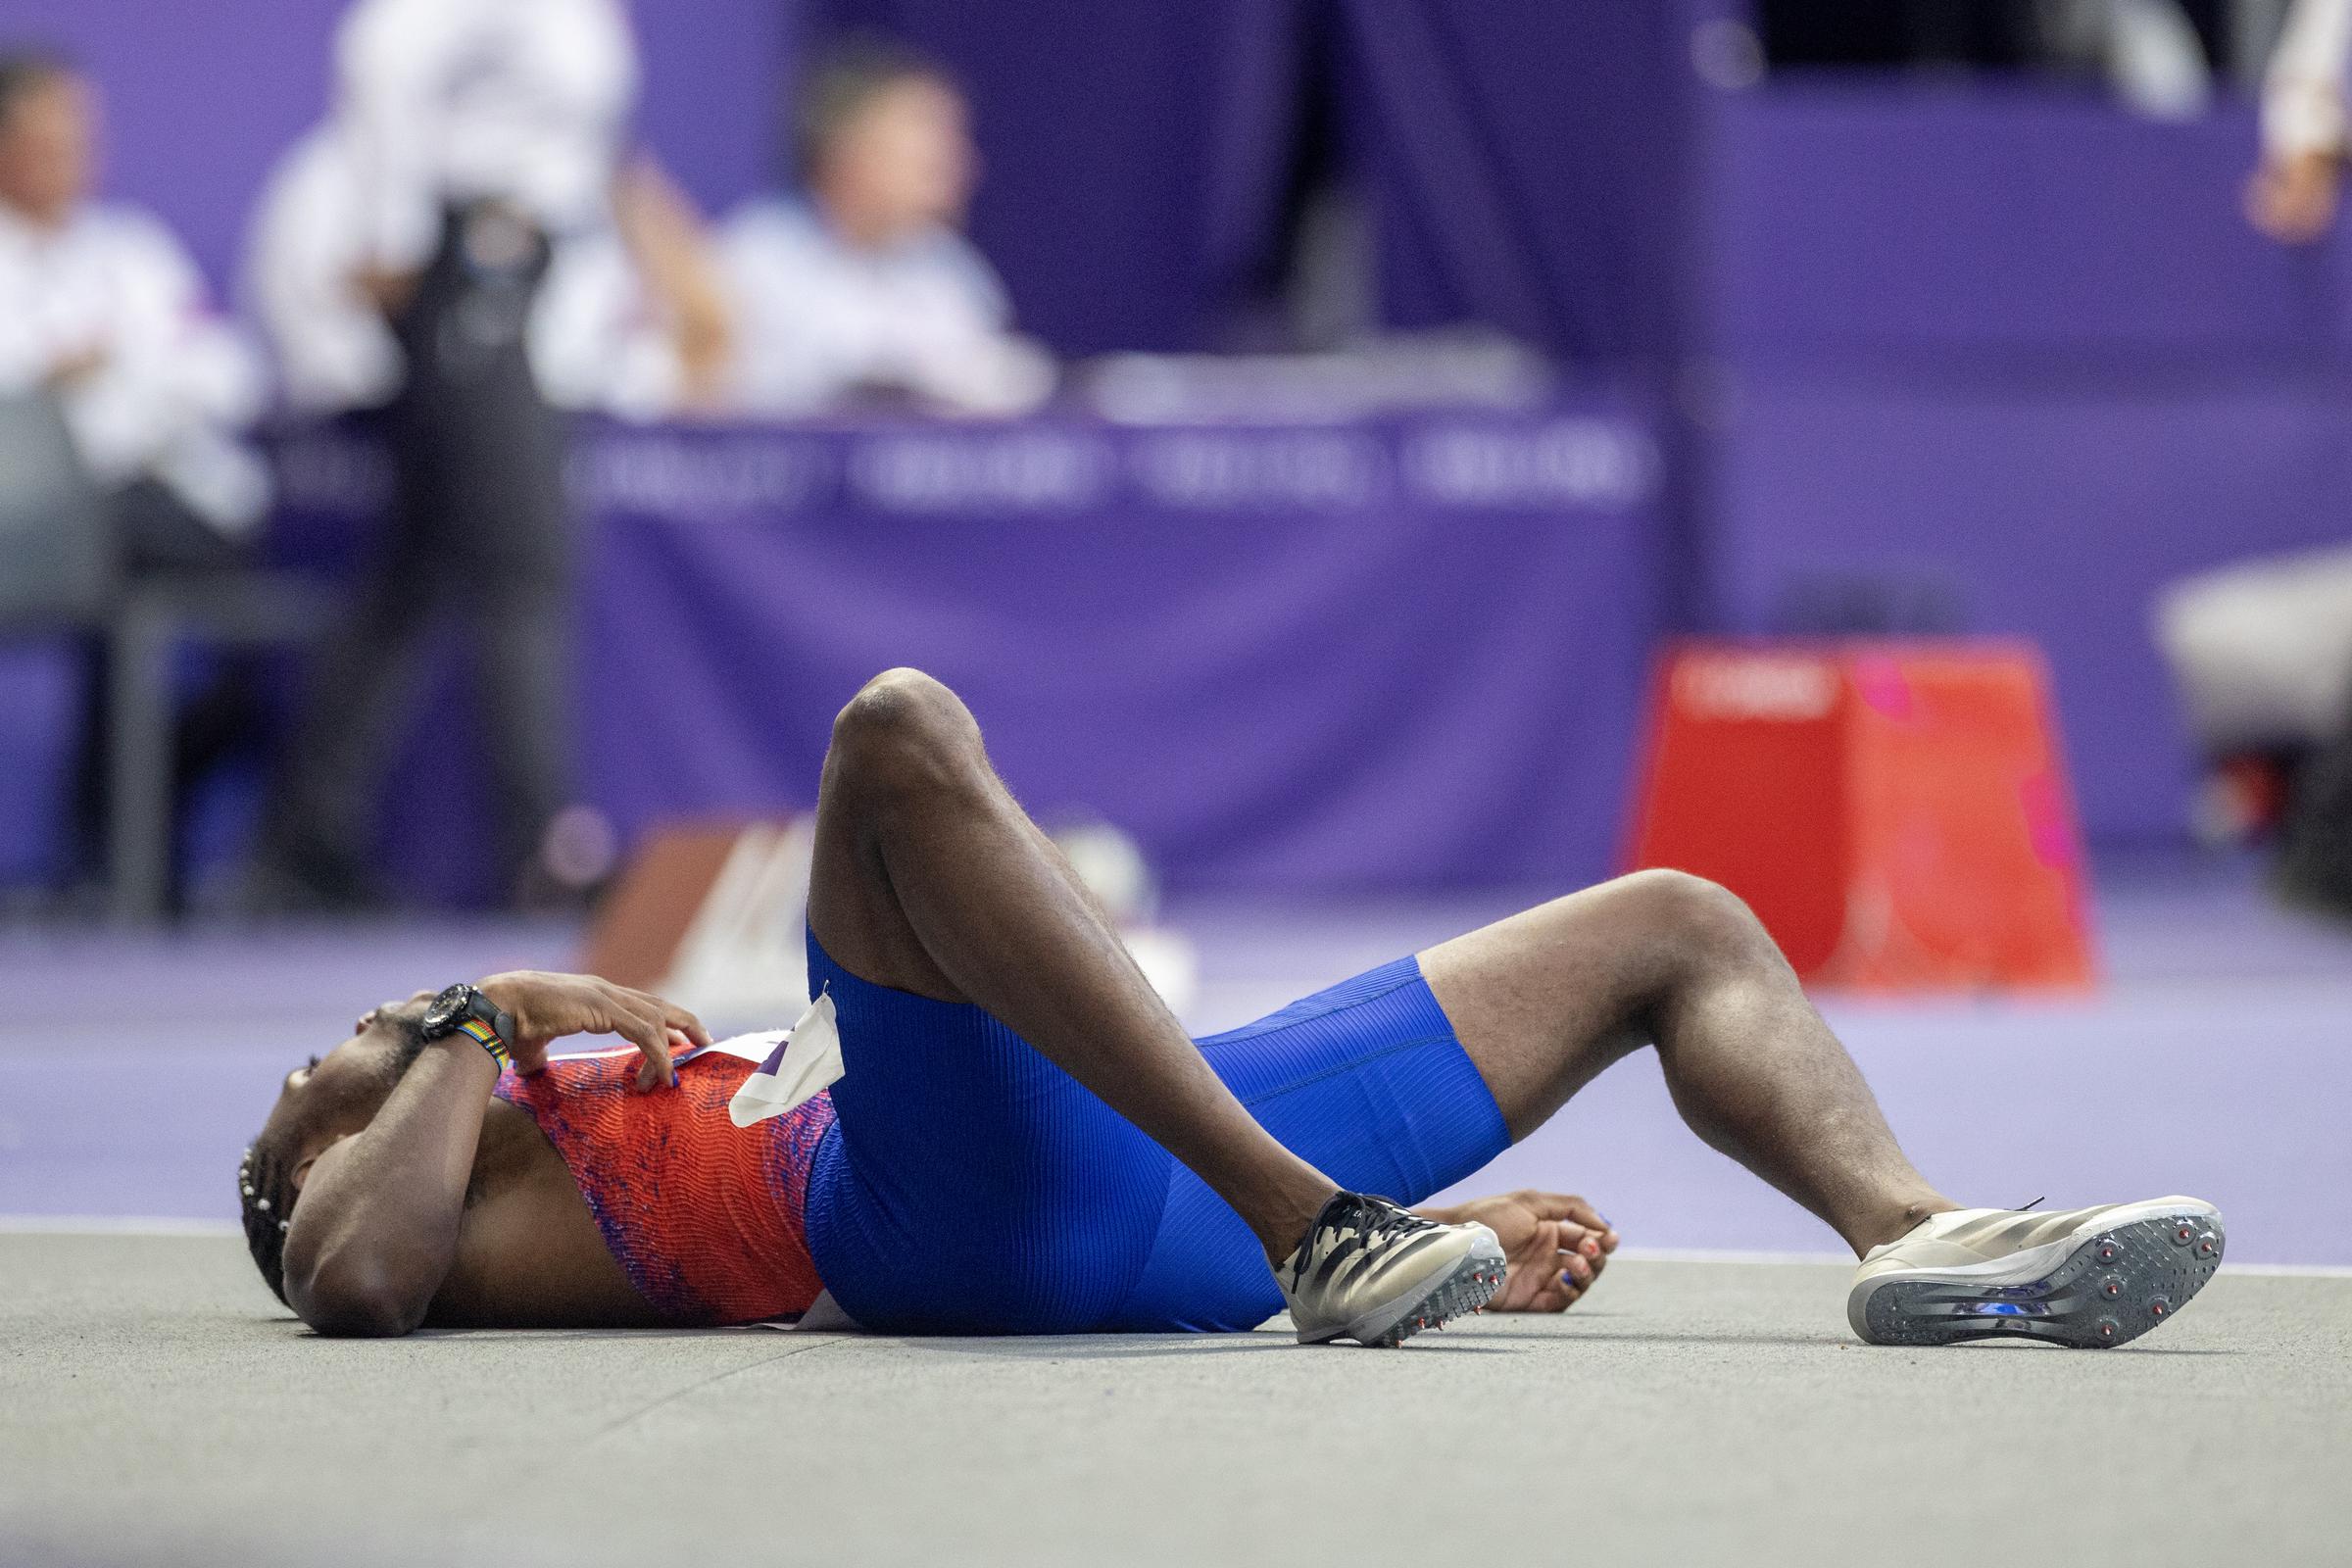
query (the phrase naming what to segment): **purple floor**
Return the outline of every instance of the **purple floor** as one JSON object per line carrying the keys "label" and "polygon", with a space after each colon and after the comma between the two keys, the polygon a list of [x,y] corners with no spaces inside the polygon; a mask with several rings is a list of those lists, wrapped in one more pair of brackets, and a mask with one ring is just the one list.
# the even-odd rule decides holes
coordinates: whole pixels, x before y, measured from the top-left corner
{"label": "purple floor", "polygon": [[[2188,1192],[2219,1201],[2230,1218],[2232,1258],[2249,1262],[2352,1265],[2352,1143],[2342,1125],[2352,1095],[2352,934],[2273,910],[2240,864],[2108,864],[2099,898],[2109,984],[2096,999],[2047,1003],[1979,998],[1904,1003],[1823,1000],[1929,1178],[1966,1203],[2063,1205]],[[564,965],[576,938],[563,927],[449,923],[379,928],[205,932],[161,939],[95,933],[0,932],[0,1224],[8,1215],[228,1220],[234,1161],[286,1069],[338,1039],[351,1015],[383,997],[507,967]],[[1548,1186],[1586,1193],[1635,1244],[1655,1248],[1827,1251],[1837,1240],[1807,1216],[1694,1141],[1676,1121],[1652,1059],[1644,1054],[1603,1077],[1541,1133],[1483,1174],[1477,1187]],[[1324,983],[1505,912],[1524,901],[1501,896],[1439,903],[1309,907],[1194,903],[1171,915],[1199,944],[1204,989],[1191,1021],[1202,1031],[1241,1022]]]}

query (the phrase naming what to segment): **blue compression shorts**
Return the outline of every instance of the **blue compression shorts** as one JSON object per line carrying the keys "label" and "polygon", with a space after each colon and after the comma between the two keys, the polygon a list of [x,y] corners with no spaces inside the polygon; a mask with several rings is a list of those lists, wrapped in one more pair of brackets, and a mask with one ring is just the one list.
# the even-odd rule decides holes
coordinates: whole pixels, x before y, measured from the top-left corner
{"label": "blue compression shorts", "polygon": [[[1258,1242],[1233,1209],[1167,1152],[989,1013],[874,985],[842,969],[809,938],[809,987],[834,997],[846,1073],[831,1088],[838,1120],[819,1145],[807,1186],[806,1231],[819,1276],[842,1307],[868,1329],[899,1333],[1004,1334],[1251,1329],[1284,1306]],[[1198,1042],[1216,1073],[1274,1137],[1344,1187],[1413,1203],[1477,1170],[1508,1146],[1507,1128],[1492,1096],[1409,956],[1316,994],[1250,1026]]]}

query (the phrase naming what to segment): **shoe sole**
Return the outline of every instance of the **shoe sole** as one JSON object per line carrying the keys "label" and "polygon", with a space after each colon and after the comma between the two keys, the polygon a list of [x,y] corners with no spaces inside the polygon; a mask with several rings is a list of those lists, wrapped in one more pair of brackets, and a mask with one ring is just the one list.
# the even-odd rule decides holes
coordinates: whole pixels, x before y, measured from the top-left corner
{"label": "shoe sole", "polygon": [[1440,1328],[1455,1317],[1481,1310],[1501,1289],[1507,1274],[1507,1261],[1497,1243],[1482,1240],[1446,1274],[1401,1303],[1388,1303],[1348,1323],[1314,1333],[1300,1332],[1299,1344],[1325,1344],[1350,1338],[1366,1348],[1393,1348],[1422,1330]]}
{"label": "shoe sole", "polygon": [[1935,1346],[1987,1338],[2023,1338],[2077,1348],[2109,1348],[2129,1343],[2172,1317],[2210,1280],[2223,1258],[2226,1239],[2221,1216],[2210,1210],[2182,1209],[2093,1229],[1999,1261],[1998,1279],[1963,1270],[1885,1275],[1868,1282],[1868,1295],[1849,1309],[1864,1339],[1881,1345]]}

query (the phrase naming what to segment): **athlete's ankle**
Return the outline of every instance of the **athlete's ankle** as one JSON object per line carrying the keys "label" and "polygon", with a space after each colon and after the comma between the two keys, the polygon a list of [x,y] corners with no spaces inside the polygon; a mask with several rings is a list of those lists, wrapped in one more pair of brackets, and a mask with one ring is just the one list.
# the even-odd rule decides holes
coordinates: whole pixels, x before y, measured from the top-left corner
{"label": "athlete's ankle", "polygon": [[1311,1189],[1288,1193],[1246,1215],[1271,1266],[1279,1266],[1290,1258],[1306,1240],[1323,1208],[1340,1190],[1336,1185],[1325,1183],[1318,1197]]}
{"label": "athlete's ankle", "polygon": [[1937,1194],[1929,1193],[1902,1203],[1889,1205],[1846,1235],[1845,1239],[1858,1257],[1866,1255],[1871,1249],[1899,1239],[1936,1214],[1953,1211],[1963,1206]]}

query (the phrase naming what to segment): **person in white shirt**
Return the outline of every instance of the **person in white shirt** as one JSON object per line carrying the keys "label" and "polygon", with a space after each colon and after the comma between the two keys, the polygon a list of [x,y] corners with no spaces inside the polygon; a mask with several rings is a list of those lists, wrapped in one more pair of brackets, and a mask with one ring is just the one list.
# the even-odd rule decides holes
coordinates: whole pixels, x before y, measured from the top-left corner
{"label": "person in white shirt", "polygon": [[421,271],[440,241],[446,208],[492,199],[513,207],[544,233],[559,234],[595,226],[636,96],[639,76],[633,40],[619,0],[357,0],[343,19],[336,40],[336,118],[349,131],[349,153],[361,171],[366,245],[376,265],[394,276]]}
{"label": "person in white shirt", "polygon": [[814,415],[879,395],[944,413],[1004,415],[1033,408],[1052,392],[1054,376],[1049,358],[1011,330],[1009,301],[994,270],[959,231],[978,168],[961,96],[940,70],[890,45],[870,40],[850,43],[829,56],[805,81],[797,105],[797,162],[806,199],[768,197],[741,209],[724,226],[719,252],[737,334],[729,390],[739,411],[771,416]]}
{"label": "person in white shirt", "polygon": [[[89,484],[102,495],[118,580],[126,585],[165,576],[235,570],[246,564],[270,493],[266,470],[237,433],[261,407],[264,378],[244,341],[209,308],[201,275],[181,244],[157,218],[129,206],[95,200],[97,109],[92,85],[63,61],[34,55],[0,56],[0,400],[46,403],[63,423]],[[84,641],[84,724],[72,778],[72,843],[62,878],[70,885],[97,874],[106,810],[108,663],[102,637]],[[255,715],[233,671],[224,671],[183,710],[177,732],[177,779],[182,792],[250,731]]]}
{"label": "person in white shirt", "polygon": [[638,83],[633,42],[618,0],[355,0],[338,32],[333,156],[347,176],[349,272],[312,258],[304,288],[372,301],[390,344],[346,320],[332,347],[294,359],[306,395],[364,399],[398,381],[381,417],[395,479],[389,534],[354,609],[318,660],[312,700],[269,809],[252,896],[264,907],[366,906],[378,899],[368,863],[378,794],[434,632],[446,621],[462,624],[481,720],[445,757],[487,771],[494,825],[490,875],[514,898],[565,897],[549,879],[548,835],[571,800],[571,529],[564,479],[567,427],[542,386],[529,342],[561,250],[612,224],[612,193]]}
{"label": "person in white shirt", "polygon": [[111,491],[150,483],[197,531],[162,525],[122,543],[135,560],[145,548],[198,561],[217,560],[255,530],[268,501],[267,473],[235,434],[262,406],[263,378],[249,347],[209,308],[201,275],[181,244],[158,219],[131,206],[94,201],[96,108],[90,84],[60,62],[23,56],[0,62],[0,395],[47,392],[58,400],[80,458],[96,480]]}

